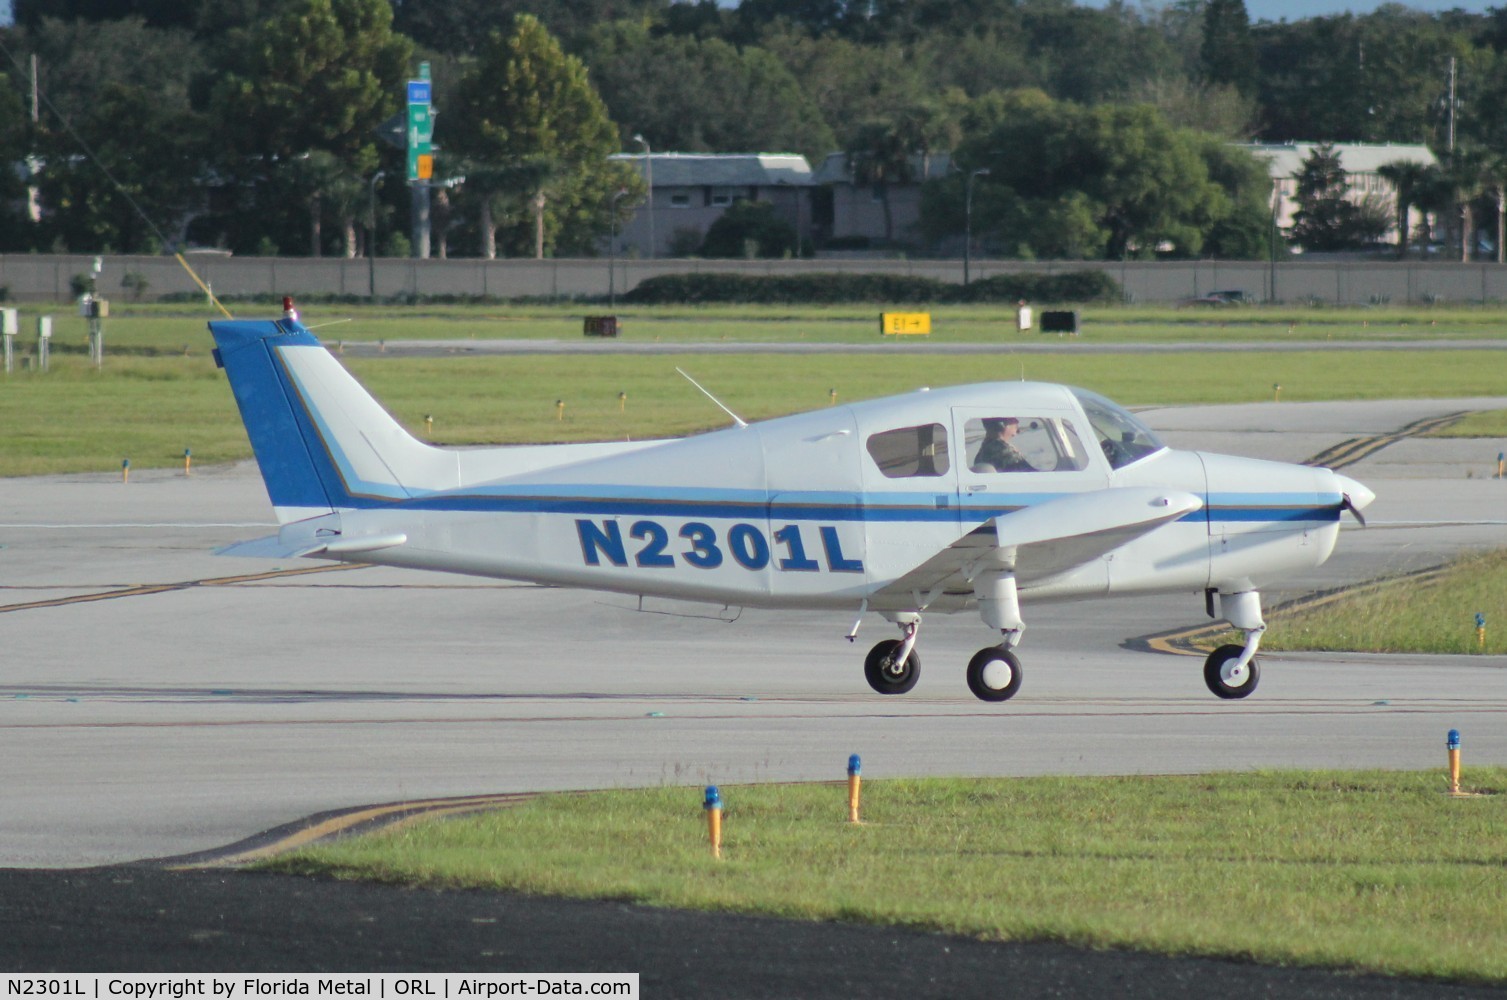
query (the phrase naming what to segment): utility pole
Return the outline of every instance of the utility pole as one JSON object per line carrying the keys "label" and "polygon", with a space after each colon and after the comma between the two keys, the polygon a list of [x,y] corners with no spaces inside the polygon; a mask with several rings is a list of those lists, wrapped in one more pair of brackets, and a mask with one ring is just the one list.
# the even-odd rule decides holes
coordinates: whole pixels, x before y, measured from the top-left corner
{"label": "utility pole", "polygon": [[964,288],[970,283],[970,274],[972,231],[972,215],[973,189],[975,178],[982,176],[988,176],[990,172],[988,168],[979,168],[969,173],[966,183],[965,214],[965,235],[963,281]]}
{"label": "utility pole", "polygon": [[645,178],[648,189],[647,205],[648,213],[649,239],[649,248],[648,259],[655,259],[657,255],[657,249],[655,229],[655,214],[652,163],[652,150],[648,141],[640,134],[634,134],[633,139],[644,147]]}
{"label": "utility pole", "polygon": [[1451,55],[1449,67],[1448,102],[1448,152],[1453,155],[1456,145],[1456,76],[1457,58]]}
{"label": "utility pole", "polygon": [[[30,112],[34,135],[39,125],[39,70],[37,54],[33,53],[30,58],[31,82],[31,95]],[[33,222],[40,222],[41,216],[39,189],[33,184],[29,184],[27,190],[27,212],[29,220]],[[28,179],[34,178],[40,169],[40,162],[36,157],[28,155],[27,160]]]}

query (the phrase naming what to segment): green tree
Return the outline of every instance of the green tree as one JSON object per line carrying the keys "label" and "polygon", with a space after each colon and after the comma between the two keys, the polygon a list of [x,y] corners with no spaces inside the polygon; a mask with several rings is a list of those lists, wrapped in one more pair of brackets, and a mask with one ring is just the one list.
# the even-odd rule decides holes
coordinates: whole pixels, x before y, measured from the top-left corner
{"label": "green tree", "polygon": [[670,0],[393,0],[396,29],[427,49],[443,53],[478,54],[492,31],[510,32],[517,15],[535,16],[553,37],[564,40],[568,49],[578,45],[597,25],[615,20],[643,23],[665,13]]}
{"label": "green tree", "polygon": [[1431,165],[1409,160],[1390,161],[1378,168],[1378,174],[1392,185],[1395,193],[1395,215],[1398,234],[1398,259],[1406,258],[1408,250],[1410,209],[1418,203],[1421,192],[1429,182],[1430,175],[1438,169]]}
{"label": "green tree", "polygon": [[1224,192],[1228,200],[1228,210],[1211,218],[1203,248],[1205,253],[1218,258],[1251,260],[1267,258],[1272,251],[1272,182],[1266,164],[1246,151],[1233,147],[1217,136],[1201,136],[1200,149],[1210,180]]}
{"label": "green tree", "polygon": [[[633,167],[605,159],[618,148],[617,132],[581,61],[567,54],[536,18],[520,14],[507,35],[495,31],[482,46],[477,61],[458,82],[439,125],[437,140],[448,152],[497,178],[497,187],[479,199],[483,212],[491,213],[498,195],[511,194],[517,204],[535,205],[536,219],[506,219],[501,231],[505,248],[513,252],[589,251],[616,191],[629,189],[636,201],[644,184]],[[548,171],[532,169],[546,163]]]}
{"label": "green tree", "polygon": [[64,22],[44,17],[32,29],[15,31],[11,45],[36,54],[44,100],[40,121],[29,142],[40,170],[36,180],[43,220],[30,234],[34,246],[94,252],[107,248],[147,253],[174,239],[184,217],[201,208],[206,128],[189,104],[190,80],[204,65],[201,47],[186,30],[151,28],[138,16],[113,20]]}
{"label": "green tree", "polygon": [[1448,65],[1451,55],[1459,58],[1462,85],[1480,79],[1470,68],[1471,45],[1467,33],[1451,28],[1441,19],[1388,3],[1367,16],[1343,15],[1277,23],[1264,22],[1251,30],[1257,45],[1260,70],[1259,100],[1265,125],[1261,136],[1268,141],[1297,141],[1321,138],[1338,142],[1427,142],[1443,148]]}
{"label": "green tree", "polygon": [[1234,87],[1240,94],[1251,95],[1255,93],[1257,81],[1256,52],[1244,0],[1207,0],[1203,13],[1203,32],[1200,53],[1202,78],[1212,84],[1224,84]]}
{"label": "green tree", "polygon": [[333,173],[364,178],[376,168],[378,157],[373,138],[375,127],[397,109],[412,44],[391,30],[391,10],[385,0],[285,0],[275,16],[239,32],[225,48],[226,67],[211,90],[208,110],[219,125],[221,168],[235,183],[235,191],[250,191],[255,200],[230,221],[233,245],[246,250],[280,227],[283,240],[291,236],[288,193],[307,217],[314,204],[298,195],[299,169],[294,164],[319,151],[330,155]]}
{"label": "green tree", "polygon": [[816,38],[785,24],[766,30],[760,44],[783,64],[815,107],[815,113],[829,130],[828,136],[813,134],[812,141],[826,145],[812,150],[805,144],[788,147],[813,157],[813,161],[837,148],[846,148],[858,123],[881,117],[941,84],[939,79],[927,75],[924,67],[930,63],[925,54],[896,43],[865,44],[832,36]]}
{"label": "green tree", "polygon": [[1297,182],[1296,199],[1298,206],[1291,229],[1291,238],[1304,249],[1314,251],[1334,251],[1358,248],[1375,243],[1391,222],[1374,202],[1358,204],[1349,197],[1348,176],[1332,144],[1316,145],[1294,176]]}
{"label": "green tree", "polygon": [[[976,185],[973,230],[1004,253],[1027,257],[1065,255],[1078,258],[1200,254],[1213,233],[1241,207],[1248,229],[1252,208],[1265,189],[1248,157],[1238,170],[1233,164],[1245,154],[1211,155],[1208,136],[1174,128],[1152,107],[1105,105],[1089,108],[1051,100],[1039,92],[1025,91],[973,103],[963,120],[975,128],[959,146],[955,162],[991,171]],[[960,174],[926,185],[921,213],[927,234],[933,238],[961,233],[965,177]]]}
{"label": "green tree", "polygon": [[[82,252],[155,253],[164,249],[160,231],[169,241],[190,213],[200,209],[203,122],[183,108],[164,104],[156,92],[125,84],[108,85],[91,108],[73,121],[71,131],[48,129],[38,135],[38,151],[43,166],[36,180],[43,213],[39,236],[40,245]],[[78,140],[87,142],[91,155],[85,155]]]}
{"label": "green tree", "polygon": [[886,119],[874,119],[860,125],[845,151],[847,166],[855,185],[871,187],[881,202],[886,242],[894,241],[893,216],[888,190],[892,184],[904,184],[915,180],[917,173],[910,136],[897,121]]}
{"label": "green tree", "polygon": [[1172,76],[1143,81],[1133,88],[1129,96],[1131,102],[1152,105],[1174,126],[1213,134],[1228,140],[1246,141],[1258,131],[1258,111],[1254,99],[1245,97],[1232,85],[1200,83],[1187,77]]}
{"label": "green tree", "polygon": [[[27,248],[34,236],[30,220],[22,208],[26,195],[26,186],[18,171],[11,169],[0,169],[0,252],[13,252]],[[28,161],[30,146],[26,119],[16,88],[3,85],[8,82],[0,71],[0,164],[25,165]]]}
{"label": "green tree", "polygon": [[739,49],[722,40],[652,34],[642,25],[619,23],[606,26],[594,34],[586,54],[596,86],[606,98],[611,118],[624,124],[623,141],[635,133],[651,136],[657,150],[725,152],[799,152],[815,159],[831,151],[836,140],[816,104],[787,67],[771,53],[758,47]]}

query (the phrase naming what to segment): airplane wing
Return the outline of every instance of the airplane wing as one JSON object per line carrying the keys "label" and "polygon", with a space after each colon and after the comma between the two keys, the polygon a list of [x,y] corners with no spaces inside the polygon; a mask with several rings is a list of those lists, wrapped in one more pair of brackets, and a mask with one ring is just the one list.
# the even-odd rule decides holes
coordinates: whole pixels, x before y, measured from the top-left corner
{"label": "airplane wing", "polygon": [[877,592],[872,599],[876,605],[915,594],[972,594],[972,581],[980,571],[992,569],[1013,570],[1022,587],[1067,572],[1204,506],[1201,498],[1191,493],[1131,486],[1063,496],[993,518]]}

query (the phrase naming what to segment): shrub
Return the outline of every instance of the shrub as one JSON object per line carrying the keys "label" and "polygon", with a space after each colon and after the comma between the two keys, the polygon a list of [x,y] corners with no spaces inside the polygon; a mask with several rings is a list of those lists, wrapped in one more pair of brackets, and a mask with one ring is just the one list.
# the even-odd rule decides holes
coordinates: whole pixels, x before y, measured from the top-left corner
{"label": "shrub", "polygon": [[647,278],[621,299],[637,304],[712,303],[826,304],[849,303],[905,304],[1014,302],[1020,299],[1036,302],[1081,302],[1117,300],[1120,286],[1106,273],[1097,270],[1049,274],[999,275],[964,286],[923,277],[866,273],[817,273],[777,276],[707,273],[683,273]]}
{"label": "shrub", "polygon": [[728,208],[709,228],[701,247],[701,256],[717,258],[777,258],[793,256],[799,249],[795,230],[775,213],[774,206],[765,202],[740,201]]}

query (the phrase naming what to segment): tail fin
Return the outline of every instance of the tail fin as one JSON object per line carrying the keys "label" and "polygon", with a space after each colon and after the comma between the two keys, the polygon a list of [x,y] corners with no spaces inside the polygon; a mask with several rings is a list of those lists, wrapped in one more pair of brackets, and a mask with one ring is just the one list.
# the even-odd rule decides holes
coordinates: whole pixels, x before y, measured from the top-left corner
{"label": "tail fin", "polygon": [[293,319],[277,321],[219,321],[208,324],[217,345],[216,362],[225,369],[280,524],[339,510],[374,506],[458,485],[458,460],[454,453],[422,444],[401,427],[304,326]]}

